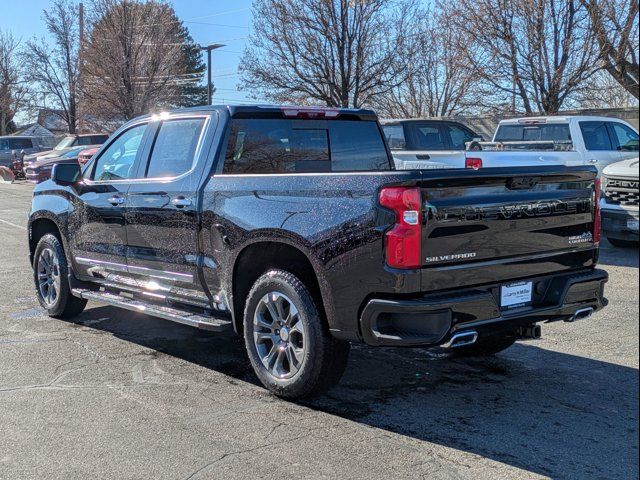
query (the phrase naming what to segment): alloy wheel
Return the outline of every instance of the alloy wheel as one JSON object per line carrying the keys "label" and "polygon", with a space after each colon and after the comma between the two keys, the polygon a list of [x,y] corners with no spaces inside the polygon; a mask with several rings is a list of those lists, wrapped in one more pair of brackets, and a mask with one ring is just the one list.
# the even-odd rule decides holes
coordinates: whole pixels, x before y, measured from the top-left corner
{"label": "alloy wheel", "polygon": [[60,290],[60,271],[58,255],[50,248],[44,248],[38,258],[37,271],[37,275],[39,294],[47,306],[50,307],[54,305],[58,297]]}
{"label": "alloy wheel", "polygon": [[254,345],[263,365],[271,376],[280,379],[287,379],[295,376],[302,366],[307,348],[305,327],[298,310],[292,301],[285,295],[279,292],[270,292],[261,298],[256,308],[253,321],[254,332],[253,330]]}

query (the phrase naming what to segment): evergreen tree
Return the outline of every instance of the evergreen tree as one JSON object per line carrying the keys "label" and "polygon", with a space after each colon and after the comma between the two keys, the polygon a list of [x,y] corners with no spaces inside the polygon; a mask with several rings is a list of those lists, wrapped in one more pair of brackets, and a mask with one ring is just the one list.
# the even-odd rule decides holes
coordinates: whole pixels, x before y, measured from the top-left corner
{"label": "evergreen tree", "polygon": [[184,45],[181,48],[184,56],[185,66],[185,73],[190,75],[181,85],[179,98],[177,107],[186,107],[202,105],[206,105],[207,101],[207,97],[206,74],[207,66],[202,57],[202,51],[199,45],[195,43],[188,30],[185,26],[181,25],[180,37]]}

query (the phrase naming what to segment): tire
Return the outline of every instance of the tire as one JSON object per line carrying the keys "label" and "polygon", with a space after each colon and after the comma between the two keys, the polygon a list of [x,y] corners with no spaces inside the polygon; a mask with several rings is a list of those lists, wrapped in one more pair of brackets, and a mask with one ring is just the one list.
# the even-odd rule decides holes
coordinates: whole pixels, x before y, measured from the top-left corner
{"label": "tire", "polygon": [[474,344],[460,347],[453,349],[453,353],[457,356],[464,357],[475,357],[490,356],[500,352],[510,347],[515,343],[516,339],[515,335],[503,335],[501,336],[494,336],[483,339],[479,338]]}
{"label": "tire", "polygon": [[618,239],[607,237],[608,242],[615,247],[620,248],[638,248],[640,242],[636,241]]}
{"label": "tire", "polygon": [[33,266],[34,280],[38,301],[47,312],[50,317],[63,319],[75,317],[84,310],[87,300],[77,298],[71,294],[68,277],[69,270],[63,247],[59,239],[54,234],[46,234],[38,242],[34,255]]}
{"label": "tire", "polygon": [[249,359],[258,378],[267,389],[278,396],[289,399],[298,399],[324,393],[339,381],[346,367],[350,347],[349,343],[336,339],[330,334],[327,324],[321,316],[309,291],[301,281],[291,273],[280,270],[271,270],[257,279],[248,295],[244,313],[244,338]]}

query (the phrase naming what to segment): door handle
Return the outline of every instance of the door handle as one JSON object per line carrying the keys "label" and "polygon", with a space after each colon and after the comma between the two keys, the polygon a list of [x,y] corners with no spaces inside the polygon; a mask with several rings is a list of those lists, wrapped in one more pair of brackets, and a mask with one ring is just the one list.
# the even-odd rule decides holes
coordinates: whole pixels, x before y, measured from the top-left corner
{"label": "door handle", "polygon": [[192,205],[192,201],[188,198],[180,196],[181,197],[176,197],[171,200],[172,205],[173,205],[177,208],[182,208],[187,207]]}
{"label": "door handle", "polygon": [[107,199],[107,201],[114,206],[123,204],[125,202],[125,198],[115,195],[111,197]]}

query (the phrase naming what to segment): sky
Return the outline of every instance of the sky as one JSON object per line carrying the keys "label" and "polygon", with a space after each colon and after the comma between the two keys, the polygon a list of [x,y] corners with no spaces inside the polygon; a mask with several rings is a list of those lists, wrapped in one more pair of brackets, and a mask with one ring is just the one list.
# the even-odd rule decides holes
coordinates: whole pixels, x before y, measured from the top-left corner
{"label": "sky", "polygon": [[[238,79],[237,68],[248,38],[251,19],[251,0],[173,0],[172,3],[178,16],[188,28],[195,41],[202,45],[221,43],[227,45],[212,52],[212,73],[216,91],[213,98],[213,103],[237,103],[245,101],[255,102],[243,92],[237,90]],[[41,12],[50,5],[50,0],[0,0],[0,29],[11,32],[14,36],[25,41],[35,36],[39,37],[46,34]]]}

